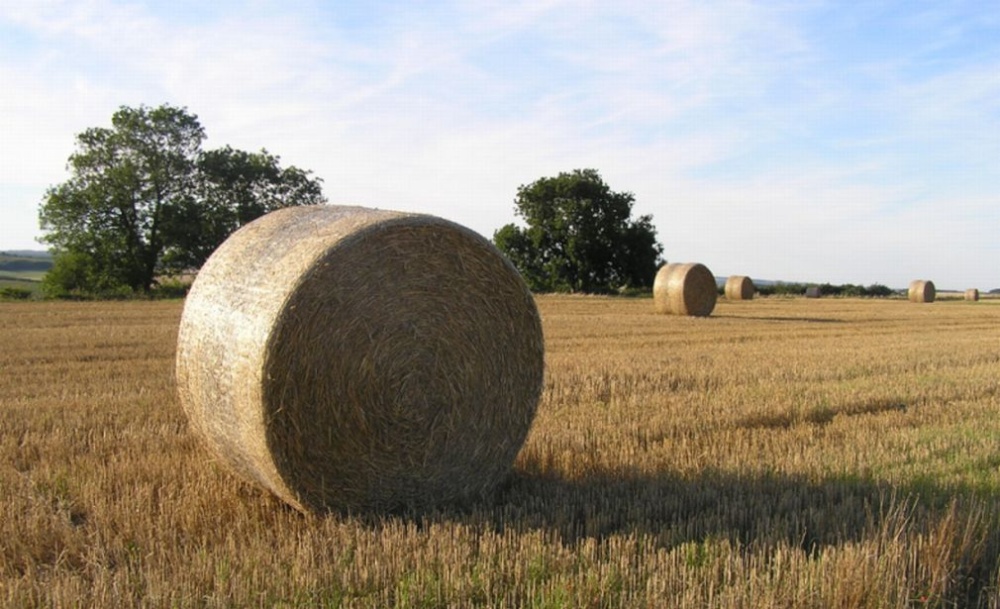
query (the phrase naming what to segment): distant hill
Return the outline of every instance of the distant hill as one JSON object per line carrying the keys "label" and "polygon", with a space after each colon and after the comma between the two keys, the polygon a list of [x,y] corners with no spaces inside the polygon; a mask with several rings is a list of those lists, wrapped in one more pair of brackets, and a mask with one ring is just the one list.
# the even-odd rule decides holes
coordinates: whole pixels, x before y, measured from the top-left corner
{"label": "distant hill", "polygon": [[43,250],[0,250],[0,257],[34,258],[38,258],[51,260],[52,256],[50,252]]}
{"label": "distant hill", "polygon": [[53,263],[51,256],[48,252],[17,250],[0,251],[0,273],[6,273],[9,279],[10,274],[17,274],[17,277],[24,279],[37,279],[51,268]]}

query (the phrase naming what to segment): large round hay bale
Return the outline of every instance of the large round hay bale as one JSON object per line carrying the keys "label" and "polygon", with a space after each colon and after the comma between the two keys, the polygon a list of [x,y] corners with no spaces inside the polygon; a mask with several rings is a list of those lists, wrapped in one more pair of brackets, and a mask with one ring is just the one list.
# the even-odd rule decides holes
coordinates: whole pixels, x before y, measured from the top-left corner
{"label": "large round hay bale", "polygon": [[748,300],[753,299],[755,292],[755,287],[750,277],[734,275],[727,278],[725,286],[725,295],[728,300]]}
{"label": "large round hay bale", "polygon": [[805,293],[806,298],[821,298],[822,294],[822,289],[818,286],[807,286]]}
{"label": "large round hay bale", "polygon": [[964,299],[968,301],[978,301],[980,298],[980,294],[978,289],[974,288],[971,288],[966,290],[964,295]]}
{"label": "large round hay bale", "polygon": [[707,267],[699,263],[672,263],[661,266],[654,280],[653,294],[655,311],[659,313],[694,316],[709,316],[713,310],[717,300],[717,285],[714,276]]}
{"label": "large round hay bale", "polygon": [[302,511],[423,509],[488,497],[507,476],[533,421],[543,382],[543,335],[535,302],[516,270],[486,239],[463,227],[435,217],[353,207],[310,206],[272,212],[236,232],[208,259],[190,290],[180,322],[176,366],[180,400],[194,430],[225,464]]}
{"label": "large round hay bale", "polygon": [[908,293],[908,297],[911,302],[922,303],[929,303],[934,302],[936,295],[935,287],[932,281],[926,280],[915,280],[910,282]]}

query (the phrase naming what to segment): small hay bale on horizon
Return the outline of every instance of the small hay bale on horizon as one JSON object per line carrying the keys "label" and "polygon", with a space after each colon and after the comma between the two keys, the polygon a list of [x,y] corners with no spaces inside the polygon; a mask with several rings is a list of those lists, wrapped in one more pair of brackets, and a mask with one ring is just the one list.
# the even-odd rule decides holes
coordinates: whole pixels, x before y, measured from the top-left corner
{"label": "small hay bale on horizon", "polygon": [[964,296],[965,301],[979,301],[980,297],[979,289],[975,288],[970,288],[965,291]]}
{"label": "small hay bale on horizon", "polygon": [[284,208],[246,225],[224,242],[203,266],[186,300],[179,330],[176,369],[179,399],[195,434],[231,470],[304,512],[421,510],[490,498],[507,477],[532,423],[542,389],[544,345],[539,315],[533,298],[517,271],[487,240],[470,230],[437,217],[363,208],[324,206]]}
{"label": "small hay bale on horizon", "polygon": [[822,289],[818,286],[808,286],[805,292],[805,298],[821,298],[822,294]]}
{"label": "small hay bale on horizon", "polygon": [[717,302],[718,288],[714,276],[706,266],[700,263],[672,263],[661,266],[655,278],[653,290],[654,302],[654,309],[657,313],[690,316],[710,316]]}
{"label": "small hay bale on horizon", "polygon": [[929,280],[914,280],[909,284],[908,293],[908,297],[909,301],[917,303],[933,303],[936,297],[936,290],[933,282]]}
{"label": "small hay bale on horizon", "polygon": [[751,278],[745,276],[734,275],[727,278],[725,286],[725,295],[728,300],[753,300],[756,290]]}

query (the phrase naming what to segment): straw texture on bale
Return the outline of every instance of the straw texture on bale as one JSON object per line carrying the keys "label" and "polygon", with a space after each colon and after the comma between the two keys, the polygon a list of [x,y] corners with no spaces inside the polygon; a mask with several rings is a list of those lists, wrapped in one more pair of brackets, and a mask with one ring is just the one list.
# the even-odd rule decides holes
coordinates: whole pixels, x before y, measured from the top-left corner
{"label": "straw texture on bale", "polygon": [[180,400],[193,429],[224,464],[302,511],[423,509],[488,498],[507,476],[534,418],[543,382],[543,335],[535,302],[518,273],[486,239],[463,227],[436,217],[354,207],[313,206],[283,209],[264,216],[233,234],[206,262],[187,296],[179,332],[176,369]]}
{"label": "straw texture on bale", "polygon": [[808,298],[819,298],[823,295],[820,287],[816,286],[811,286],[806,288],[805,296]]}
{"label": "straw texture on bale", "polygon": [[974,288],[966,289],[964,297],[966,301],[978,301],[980,298],[980,294],[978,289]]}
{"label": "straw texture on bale", "polygon": [[654,298],[654,308],[657,313],[691,316],[707,316],[711,314],[717,301],[717,285],[714,276],[707,267],[699,263],[672,263],[661,266],[654,280],[653,294]]}
{"label": "straw texture on bale", "polygon": [[755,287],[751,279],[746,276],[731,276],[727,278],[725,286],[725,295],[728,300],[748,300],[753,299],[755,292]]}
{"label": "straw texture on bale", "polygon": [[915,280],[910,283],[908,293],[908,297],[911,302],[920,303],[930,303],[934,302],[936,295],[935,287],[932,281],[926,280]]}

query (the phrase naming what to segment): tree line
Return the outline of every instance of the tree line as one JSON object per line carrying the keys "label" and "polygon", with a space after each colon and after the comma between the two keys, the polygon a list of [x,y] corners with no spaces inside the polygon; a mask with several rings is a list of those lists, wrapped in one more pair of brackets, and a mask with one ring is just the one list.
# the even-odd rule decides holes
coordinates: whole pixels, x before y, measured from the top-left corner
{"label": "tree line", "polygon": [[890,297],[898,292],[884,285],[876,283],[867,286],[852,284],[845,284],[837,285],[828,283],[816,284],[779,282],[769,285],[761,285],[756,287],[758,293],[765,296],[774,295],[803,295],[809,287],[817,287],[822,296],[875,297]]}
{"label": "tree line", "polygon": [[[49,297],[95,297],[147,295],[161,287],[162,278],[196,272],[219,245],[236,229],[271,211],[290,206],[324,203],[321,180],[297,166],[281,167],[279,157],[266,151],[246,152],[229,146],[203,151],[205,132],[197,117],[185,109],[166,104],[155,108],[122,106],[113,114],[110,127],[92,127],[76,136],[76,148],[68,160],[70,179],[47,190],[39,210],[40,225],[54,262],[43,281],[43,291]],[[593,168],[543,178],[517,189],[515,212],[524,225],[508,224],[494,233],[494,243],[519,270],[532,290],[603,293],[650,288],[657,269],[663,261],[651,215],[632,219],[633,194],[613,191]]]}
{"label": "tree line", "polygon": [[[213,252],[234,230],[278,208],[324,203],[321,179],[295,166],[281,167],[280,158],[265,149],[252,153],[227,146],[203,151],[206,133],[195,114],[168,104],[154,108],[122,106],[113,114],[110,127],[93,127],[76,136],[76,149],[68,159],[69,180],[47,190],[39,210],[39,221],[54,261],[42,284],[44,294],[51,297],[88,297],[146,295],[163,288],[163,278],[196,272]],[[517,187],[513,210],[520,224],[509,223],[493,233],[493,242],[519,271],[531,290],[538,292],[621,293],[649,290],[664,255],[650,214],[633,218],[634,194],[612,190],[595,169],[578,169]],[[818,285],[822,295],[885,297],[894,293],[885,285]],[[756,286],[761,295],[801,294],[816,284],[780,283]]]}

